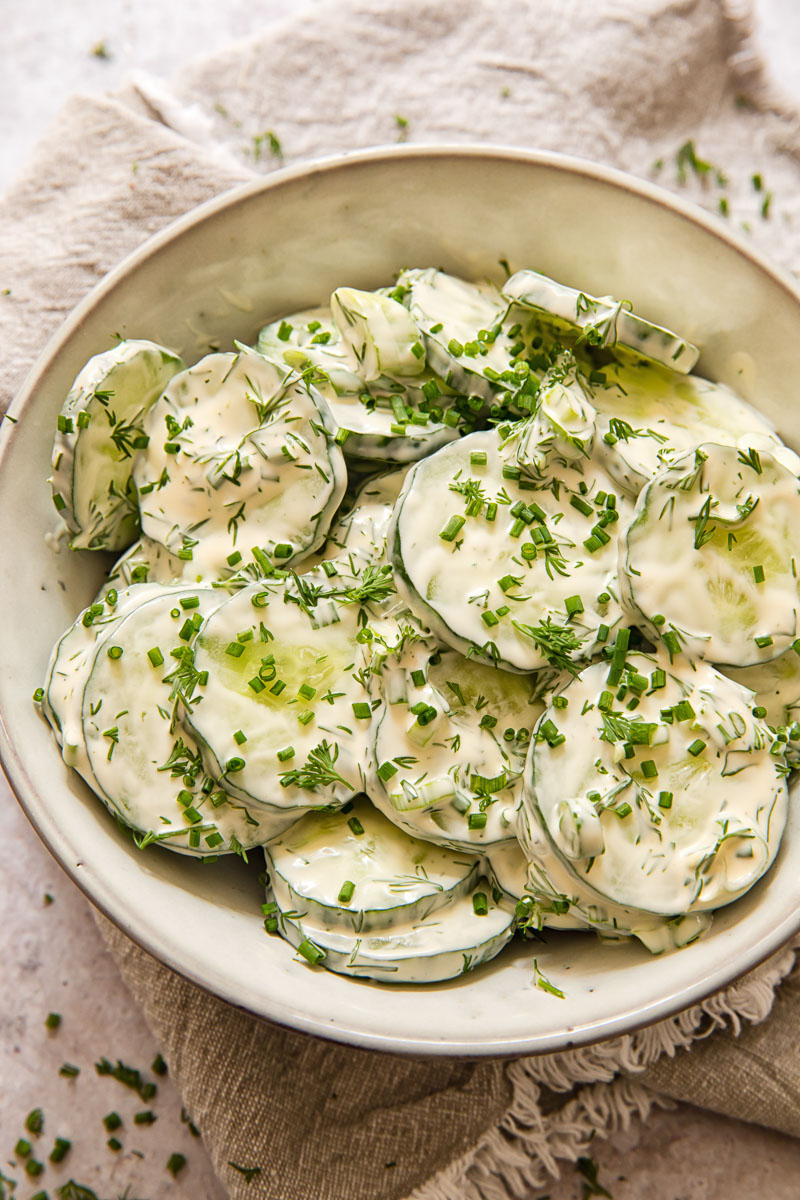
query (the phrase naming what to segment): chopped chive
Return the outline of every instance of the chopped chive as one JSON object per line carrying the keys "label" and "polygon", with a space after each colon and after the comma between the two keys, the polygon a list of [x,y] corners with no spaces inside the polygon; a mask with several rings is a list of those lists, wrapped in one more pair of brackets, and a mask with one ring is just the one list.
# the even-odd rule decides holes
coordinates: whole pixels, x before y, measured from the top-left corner
{"label": "chopped chive", "polygon": [[266,686],[259,676],[255,676],[248,681],[248,686],[257,694],[265,690]]}
{"label": "chopped chive", "polygon": [[184,1167],[186,1163],[186,1156],[179,1152],[173,1152],[170,1156],[165,1167],[175,1178]]}
{"label": "chopped chive", "polygon": [[[204,839],[209,848],[213,849],[222,844],[224,840],[223,836],[219,832],[218,830],[215,830],[206,835]],[[193,833],[198,831],[192,831]]]}
{"label": "chopped chive", "polygon": [[59,1028],[61,1021],[61,1014],[53,1012],[50,1012],[45,1020],[46,1029],[53,1030]]}
{"label": "chopped chive", "polygon": [[355,890],[355,883],[347,879],[343,884],[338,894],[338,902],[342,904],[346,904],[350,902]]}
{"label": "chopped chive", "polygon": [[239,658],[244,652],[245,646],[237,641],[230,643],[226,648],[225,652],[228,656]]}
{"label": "chopped chive", "polygon": [[472,451],[470,454],[470,461],[471,465],[485,465],[487,462],[487,451]]}
{"label": "chopped chive", "polygon": [[631,805],[625,802],[614,809],[617,816],[622,819],[630,815],[632,811]]}
{"label": "chopped chive", "polygon": [[312,943],[309,939],[305,938],[301,942],[297,948],[297,952],[312,965],[316,965],[324,959],[325,955],[324,951]]}
{"label": "chopped chive", "polygon": [[292,557],[293,551],[290,544],[282,543],[277,543],[274,548],[273,554],[276,559],[287,559]]}
{"label": "chopped chive", "polygon": [[596,637],[598,642],[605,643],[608,638],[610,630],[606,624],[599,624]]}
{"label": "chopped chive", "polygon": [[272,694],[276,695],[280,695],[287,685],[283,680],[277,679],[272,685],[269,690]]}
{"label": "chopped chive", "polygon": [[592,506],[579,496],[574,493],[570,498],[570,505],[586,516],[593,515],[593,511]]}
{"label": "chopped chive", "polygon": [[147,656],[153,667],[156,668],[164,664],[164,656],[159,647],[153,647],[147,652]]}
{"label": "chopped chive", "polygon": [[665,617],[661,614],[654,614],[651,619],[653,625],[657,627],[662,626],[665,622]]}
{"label": "chopped chive", "polygon": [[382,781],[386,782],[397,774],[398,769],[392,762],[388,761],[380,765],[377,770],[377,774]]}
{"label": "chopped chive", "polygon": [[612,692],[608,690],[604,690],[601,694],[598,700],[598,708],[602,711],[610,711],[613,707],[613,703],[614,697]]}
{"label": "chopped chive", "polygon": [[423,687],[426,682],[425,674],[423,670],[417,669],[411,672],[411,678],[415,687]]}
{"label": "chopped chive", "polygon": [[497,718],[490,714],[486,714],[480,719],[479,727],[485,729],[493,729],[497,724]]}
{"label": "chopped chive", "polygon": [[502,468],[502,477],[506,479],[519,480],[521,476],[521,468],[505,464]]}
{"label": "chopped chive", "polygon": [[658,773],[657,767],[654,760],[646,760],[640,763],[641,772],[645,778],[650,779],[657,777]]}
{"label": "chopped chive", "polygon": [[672,807],[673,797],[673,793],[670,791],[660,791],[658,797],[658,806],[664,809],[668,809]]}
{"label": "chopped chive", "polygon": [[757,646],[764,648],[773,644],[773,638],[769,635],[764,635],[760,636],[756,636],[754,640]]}
{"label": "chopped chive", "polygon": [[578,594],[574,596],[567,597],[564,602],[568,618],[580,614],[584,612],[584,607],[582,599]]}
{"label": "chopped chive", "polygon": [[482,892],[475,892],[472,897],[473,909],[476,916],[484,916],[488,914],[488,902],[486,894]]}
{"label": "chopped chive", "polygon": [[354,716],[358,719],[370,719],[372,715],[372,709],[370,704],[366,702],[354,702],[352,705]]}
{"label": "chopped chive", "polygon": [[302,712],[298,713],[297,718],[300,723],[305,726],[309,724],[313,720],[314,716],[313,710],[305,710]]}
{"label": "chopped chive", "polygon": [[225,773],[235,773],[239,772],[245,768],[246,764],[245,759],[238,757],[233,757],[225,763]]}
{"label": "chopped chive", "polygon": [[63,511],[67,507],[66,502],[62,496],[58,493],[53,493],[52,498],[54,506],[58,512]]}
{"label": "chopped chive", "polygon": [[303,683],[298,689],[298,694],[305,699],[309,700],[313,699],[316,694],[317,689],[307,683]]}
{"label": "chopped chive", "polygon": [[755,583],[758,584],[765,582],[765,575],[763,565],[757,565],[753,567],[753,574]]}
{"label": "chopped chive", "polygon": [[451,338],[448,343],[448,352],[455,357],[460,357],[464,352],[464,345],[454,338]]}
{"label": "chopped chive", "polygon": [[650,680],[650,690],[653,691],[663,689],[666,685],[666,672],[662,669],[658,668],[651,673]]}
{"label": "chopped chive", "polygon": [[233,735],[234,741],[238,744],[236,745],[241,745],[247,741],[247,737],[242,730],[236,730]]}
{"label": "chopped chive", "polygon": [[465,518],[459,515],[451,516],[444,528],[440,531],[439,536],[443,541],[453,542],[465,523]]}
{"label": "chopped chive", "polygon": [[497,503],[491,502],[486,506],[485,519],[489,522],[493,522],[496,518],[498,507]]}
{"label": "chopped chive", "polygon": [[116,1152],[122,1150],[122,1143],[117,1137],[112,1137],[107,1140],[107,1144],[108,1148]]}
{"label": "chopped chive", "polygon": [[143,1110],[134,1114],[133,1120],[135,1125],[153,1125],[157,1119],[157,1115],[151,1110]]}
{"label": "chopped chive", "polygon": [[706,749],[707,743],[700,739],[696,739],[688,748],[688,752],[691,756],[696,757],[698,756]]}
{"label": "chopped chive", "polygon": [[498,618],[491,610],[484,610],[481,614],[482,621],[489,627],[495,626],[500,623]]}
{"label": "chopped chive", "polygon": [[767,709],[763,706],[755,706],[753,709],[753,714],[756,718],[760,719],[764,719],[767,714]]}
{"label": "chopped chive", "polygon": [[242,554],[238,551],[234,551],[228,555],[226,561],[232,568],[242,561]]}
{"label": "chopped chive", "polygon": [[59,1075],[68,1078],[76,1078],[80,1073],[80,1068],[70,1063],[65,1062],[59,1069]]}
{"label": "chopped chive", "polygon": [[61,1163],[71,1148],[72,1144],[70,1140],[61,1137],[57,1137],[49,1156],[50,1163]]}
{"label": "chopped chive", "polygon": [[119,660],[123,655],[123,647],[117,645],[113,645],[108,648],[107,653],[108,658],[114,660]]}
{"label": "chopped chive", "polygon": [[34,691],[32,698],[35,703],[41,703],[44,698],[44,689],[40,687]]}
{"label": "chopped chive", "polygon": [[477,830],[484,829],[487,824],[487,814],[484,812],[469,813],[468,820],[468,830]]}
{"label": "chopped chive", "polygon": [[43,1163],[35,1159],[29,1158],[25,1165],[25,1173],[32,1178],[37,1178],[42,1174],[45,1168]]}
{"label": "chopped chive", "polygon": [[42,1108],[35,1108],[29,1113],[25,1119],[24,1124],[25,1129],[31,1134],[38,1135],[43,1131],[44,1125],[44,1116]]}
{"label": "chopped chive", "polygon": [[22,1158],[28,1157],[32,1152],[32,1147],[31,1143],[24,1139],[20,1138],[15,1145],[14,1152],[17,1157]]}
{"label": "chopped chive", "polygon": [[186,610],[198,608],[200,603],[199,596],[192,596],[181,598],[179,602],[181,607]]}
{"label": "chopped chive", "polygon": [[669,653],[671,662],[675,654],[680,654],[680,644],[677,636],[671,629],[661,635],[662,640]]}

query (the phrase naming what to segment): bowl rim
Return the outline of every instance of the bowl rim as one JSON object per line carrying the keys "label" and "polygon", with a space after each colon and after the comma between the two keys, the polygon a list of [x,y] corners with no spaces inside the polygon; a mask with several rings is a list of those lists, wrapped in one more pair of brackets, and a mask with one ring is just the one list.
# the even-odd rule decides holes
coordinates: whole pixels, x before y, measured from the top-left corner
{"label": "bowl rim", "polygon": [[[427,143],[378,146],[309,160],[232,187],[188,210],[139,244],[90,289],[47,340],[9,406],[7,414],[13,418],[26,407],[52,362],[85,320],[128,273],[218,213],[248,202],[252,197],[288,186],[300,179],[312,179],[365,164],[396,160],[502,160],[552,169],[610,185],[662,207],[722,241],[785,290],[800,310],[800,288],[786,271],[731,230],[720,218],[658,185],[604,164],[554,151],[529,150],[501,144],[459,143]],[[0,763],[10,786],[33,829],[67,875],[97,910],[138,946],[168,968],[235,1009],[262,1020],[338,1043],[419,1058],[504,1058],[540,1054],[586,1046],[641,1029],[685,1011],[757,967],[784,946],[800,928],[800,908],[789,915],[731,965],[723,966],[677,995],[669,995],[647,1007],[637,1022],[624,1014],[578,1030],[566,1028],[560,1035],[515,1038],[512,1046],[496,1038],[483,1044],[439,1044],[362,1031],[343,1022],[333,1031],[328,1023],[300,1014],[287,1015],[254,1011],[224,989],[212,986],[165,946],[151,928],[140,930],[105,887],[86,883],[77,866],[61,853],[57,842],[35,821],[36,793],[8,729],[4,710],[0,706]],[[13,424],[3,419],[0,429],[0,471],[6,468]]]}

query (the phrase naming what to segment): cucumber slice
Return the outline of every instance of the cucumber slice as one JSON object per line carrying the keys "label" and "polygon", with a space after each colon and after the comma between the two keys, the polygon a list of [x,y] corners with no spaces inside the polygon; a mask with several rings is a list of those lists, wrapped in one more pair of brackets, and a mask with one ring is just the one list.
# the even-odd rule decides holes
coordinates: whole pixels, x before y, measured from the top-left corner
{"label": "cucumber slice", "polygon": [[501,374],[510,367],[510,347],[516,339],[498,336],[509,305],[492,283],[471,283],[432,268],[405,271],[398,277],[398,288],[406,292],[405,302],[415,323],[424,335],[428,364],[451,386],[460,392],[489,401],[497,394]]}
{"label": "cucumber slice", "polygon": [[80,613],[73,624],[55,644],[49,660],[44,688],[42,711],[52,728],[66,763],[76,769],[84,778],[91,777],[83,739],[81,710],[82,696],[97,646],[108,637],[132,609],[161,593],[163,589],[153,585],[143,585],[119,592],[115,603],[110,603],[107,596],[102,595]]}
{"label": "cucumber slice", "polygon": [[769,661],[744,668],[726,667],[720,668],[723,673],[753,692],[755,696],[755,704],[766,709],[765,719],[776,730],[783,728],[787,738],[785,750],[787,760],[793,767],[800,763],[800,680],[800,643],[795,642],[791,650]]}
{"label": "cucumber slice", "polygon": [[139,528],[136,493],[132,481],[132,468],[147,441],[143,418],[173,376],[185,367],[181,359],[170,351],[149,341],[121,341],[116,347],[91,358],[78,375],[61,409],[53,449],[51,482],[55,505],[72,536],[70,544],[73,549],[120,551],[136,538]]}
{"label": "cucumber slice", "polygon": [[[203,700],[185,718],[203,748],[209,773],[224,778],[226,788],[247,803],[257,803],[273,811],[301,813],[330,804],[340,805],[364,789],[363,778],[371,726],[370,700],[359,672],[364,663],[357,605],[322,598],[315,606],[307,593],[293,591],[288,582],[248,586],[226,601],[203,623],[193,647],[193,668],[208,680],[198,688]],[[248,742],[240,747],[234,736],[238,730],[244,733]]]}
{"label": "cucumber slice", "polygon": [[330,304],[332,316],[361,378],[368,382],[379,379],[383,375],[410,377],[420,375],[424,370],[426,356],[420,333],[408,310],[399,301],[388,295],[345,287],[341,287],[332,292]]}
{"label": "cucumber slice", "polygon": [[694,912],[671,918],[658,917],[638,909],[618,904],[601,896],[562,862],[545,832],[533,817],[529,808],[522,807],[518,814],[519,847],[528,866],[524,879],[519,861],[511,846],[490,852],[489,861],[492,872],[506,896],[522,886],[518,894],[523,903],[518,913],[518,928],[536,930],[546,927],[566,929],[593,929],[603,940],[635,936],[654,954],[681,947],[695,940],[710,928],[713,919],[709,912]]}
{"label": "cucumber slice", "polygon": [[786,818],[787,792],[782,748],[764,721],[754,717],[752,694],[705,663],[634,654],[625,658],[623,641],[610,664],[591,665],[562,691],[568,707],[548,710],[539,725],[526,772],[523,799],[533,827],[539,821],[559,855],[581,883],[618,904],[669,917],[724,905],[742,895],[766,871],[776,854]]}
{"label": "cucumber slice", "polygon": [[[337,439],[348,458],[394,462],[414,461],[457,437],[461,416],[451,425],[443,422],[441,410],[450,406],[450,389],[429,369],[413,377],[395,378],[384,374],[369,382],[353,370],[350,355],[329,309],[325,307],[298,313],[264,327],[259,333],[257,345],[259,352],[274,361],[287,364],[301,371],[314,367],[313,382],[328,404],[337,432]],[[438,418],[432,409],[440,409]]]}
{"label": "cucumber slice", "polygon": [[557,335],[565,328],[590,344],[613,349],[620,345],[644,358],[667,366],[683,373],[688,373],[698,360],[700,352],[698,348],[668,329],[645,320],[631,311],[629,302],[620,302],[609,296],[597,298],[530,270],[521,270],[512,275],[503,286],[502,293],[506,299],[540,314],[550,323],[553,319]]}
{"label": "cucumber slice", "polygon": [[[181,644],[181,624],[193,614],[206,614],[219,603],[219,594],[209,588],[170,590],[131,611],[96,650],[83,695],[82,716],[87,755],[93,778],[88,780],[108,808],[133,830],[143,835],[139,845],[157,843],[175,851],[197,855],[242,853],[282,831],[287,823],[235,803],[216,779],[205,774],[196,744],[180,723],[172,702],[170,682],[177,663],[169,652]],[[150,653],[157,648],[165,660],[156,667]],[[121,654],[112,658],[109,639]],[[195,605],[182,609],[180,601]]]}
{"label": "cucumber slice", "polygon": [[524,672],[549,667],[567,669],[596,651],[623,617],[617,596],[617,530],[627,524],[633,508],[593,458],[570,464],[552,448],[541,457],[539,443],[531,443],[527,435],[541,428],[538,417],[505,429],[505,441],[499,430],[473,434],[441,450],[412,468],[395,509],[387,543],[401,597],[441,640],[463,653]]}
{"label": "cucumber slice", "polygon": [[316,924],[357,934],[375,929],[418,922],[476,888],[480,861],[407,836],[378,812],[365,798],[358,798],[346,813],[308,813],[265,849],[268,871],[274,896],[282,912],[297,910]]}
{"label": "cucumber slice", "polygon": [[318,393],[297,376],[248,349],[237,354],[212,354],[176,377],[147,416],[146,427],[151,443],[133,473],[139,491],[143,531],[191,567],[196,577],[215,578],[228,570],[230,557],[248,557],[255,547],[270,563],[285,566],[321,545],[347,485],[342,451],[334,443],[327,408]]}
{"label": "cucumber slice", "polygon": [[415,836],[456,849],[476,850],[514,838],[514,815],[519,803],[520,781],[532,729],[544,707],[535,698],[531,679],[477,663],[450,650],[433,652],[429,643],[417,642],[388,657],[379,667],[378,686],[386,708],[374,734],[374,766],[367,789],[375,805],[393,822]]}
{"label": "cucumber slice", "polygon": [[800,483],[769,454],[706,443],[666,467],[641,493],[621,557],[624,605],[653,640],[717,663],[746,666],[771,659],[786,651],[798,636],[798,594],[796,532],[800,524]]}
{"label": "cucumber slice", "polygon": [[137,585],[154,583],[164,586],[179,584],[183,581],[184,572],[191,569],[192,564],[178,558],[157,542],[144,535],[118,559],[110,571],[107,582],[102,589],[101,596],[111,589],[119,589]]}
{"label": "cucumber slice", "polygon": [[751,446],[760,451],[775,448],[779,440],[768,420],[723,385],[692,375],[683,375],[649,362],[610,362],[581,379],[597,412],[598,446],[609,474],[633,496],[674,456],[707,440],[747,450]]}
{"label": "cucumber slice", "polygon": [[[511,915],[493,903],[491,888],[487,881],[481,879],[476,890],[433,912],[425,919],[361,935],[327,928],[302,915],[283,913],[279,918],[279,931],[307,960],[344,975],[369,978],[392,984],[433,982],[453,978],[471,971],[496,956],[512,936],[514,923]],[[487,910],[480,916],[475,908],[483,909]]]}
{"label": "cucumber slice", "polygon": [[394,507],[408,473],[408,468],[402,468],[369,479],[361,486],[353,499],[351,507],[338,517],[331,528],[324,550],[325,558],[351,557],[354,564],[365,566],[385,562],[386,536]]}

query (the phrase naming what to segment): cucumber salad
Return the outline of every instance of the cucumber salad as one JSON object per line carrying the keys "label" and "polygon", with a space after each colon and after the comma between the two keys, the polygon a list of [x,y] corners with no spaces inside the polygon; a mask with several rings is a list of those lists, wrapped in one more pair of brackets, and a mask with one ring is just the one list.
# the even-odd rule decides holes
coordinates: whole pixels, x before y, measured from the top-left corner
{"label": "cucumber salad", "polygon": [[369,292],[339,286],[325,306],[285,315],[262,328],[255,342],[187,364],[165,346],[129,339],[92,358],[80,372],[57,418],[51,494],[71,549],[113,554],[103,589],[56,643],[38,700],[65,757],[142,849],[153,844],[210,863],[262,847],[266,856],[264,922],[309,964],[389,983],[446,980],[497,955],[515,934],[539,938],[542,930],[589,930],[608,940],[637,939],[654,954],[685,946],[709,928],[713,910],[740,898],[774,862],[786,820],[789,775],[800,759],[800,543],[800,460],[761,415],[725,386],[692,373],[700,350],[610,297],[593,297],[530,270],[518,270],[500,287],[427,268],[403,270],[393,286]]}

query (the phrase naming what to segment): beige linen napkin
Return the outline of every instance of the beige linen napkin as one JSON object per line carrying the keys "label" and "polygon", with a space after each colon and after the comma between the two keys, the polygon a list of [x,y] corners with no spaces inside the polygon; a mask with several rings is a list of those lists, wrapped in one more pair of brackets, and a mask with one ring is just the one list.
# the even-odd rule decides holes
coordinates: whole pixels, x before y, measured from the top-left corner
{"label": "beige linen napkin", "polygon": [[[0,399],[6,404],[47,337],[88,289],[141,240],[196,203],[286,162],[387,141],[487,141],[567,151],[616,165],[688,193],[748,233],[754,243],[790,269],[800,264],[800,118],[763,79],[745,4],[713,0],[482,0],[323,1],[302,15],[181,72],[170,85],[137,77],[114,99],[74,98],[65,108],[17,183],[0,202]],[[669,1022],[589,1049],[508,1063],[416,1062],[328,1044],[252,1020],[181,979],[100,921],[125,978],[169,1058],[171,1070],[231,1196],[259,1200],[494,1200],[522,1196],[563,1158],[582,1154],[593,1131],[604,1135],[671,1095],[799,1135],[800,1060],[795,1031],[800,1020],[800,976],[784,981],[769,1020],[775,988],[794,966],[794,949],[788,949],[731,989]],[[259,1169],[250,1182],[229,1163]]]}

